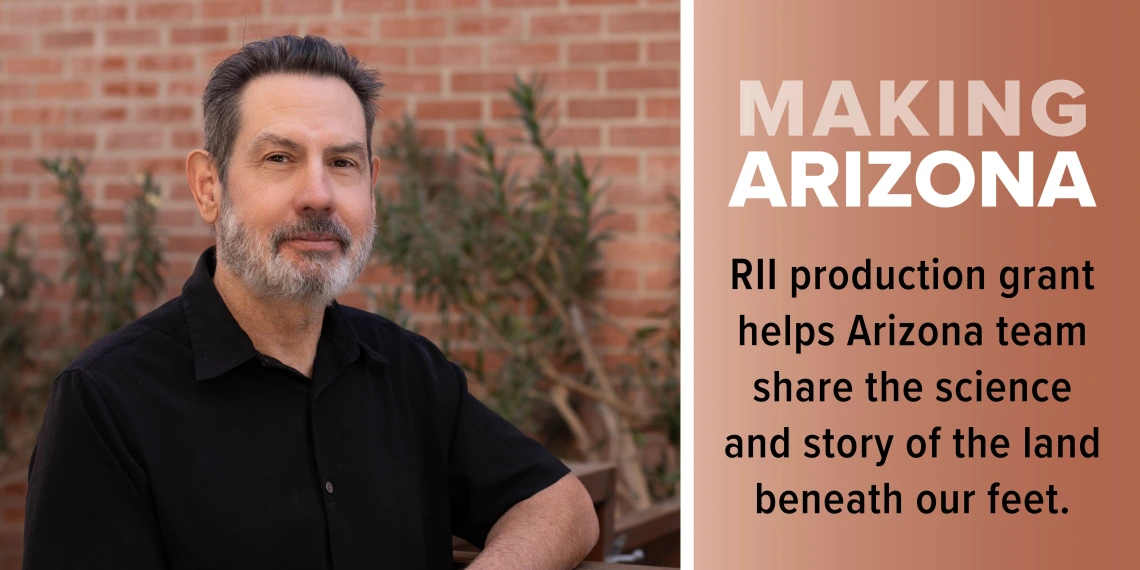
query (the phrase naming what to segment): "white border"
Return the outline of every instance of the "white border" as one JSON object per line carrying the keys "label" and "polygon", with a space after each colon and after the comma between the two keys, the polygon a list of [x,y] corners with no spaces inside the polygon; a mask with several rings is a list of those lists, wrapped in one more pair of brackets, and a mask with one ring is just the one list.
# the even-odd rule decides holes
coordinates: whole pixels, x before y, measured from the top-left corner
{"label": "white border", "polygon": [[681,116],[680,213],[681,221],[680,250],[681,254],[680,311],[681,352],[680,356],[681,374],[681,566],[684,570],[695,570],[694,538],[694,327],[694,119],[694,0],[681,0],[681,29]]}

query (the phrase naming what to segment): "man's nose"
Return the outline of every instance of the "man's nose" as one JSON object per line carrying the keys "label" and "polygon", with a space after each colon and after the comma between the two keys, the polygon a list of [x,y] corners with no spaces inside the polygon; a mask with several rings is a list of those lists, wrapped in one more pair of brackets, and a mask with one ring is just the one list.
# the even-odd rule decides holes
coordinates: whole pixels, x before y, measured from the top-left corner
{"label": "man's nose", "polygon": [[309,162],[304,170],[296,200],[297,211],[312,210],[328,210],[333,208],[334,200],[332,182],[329,170],[320,158]]}

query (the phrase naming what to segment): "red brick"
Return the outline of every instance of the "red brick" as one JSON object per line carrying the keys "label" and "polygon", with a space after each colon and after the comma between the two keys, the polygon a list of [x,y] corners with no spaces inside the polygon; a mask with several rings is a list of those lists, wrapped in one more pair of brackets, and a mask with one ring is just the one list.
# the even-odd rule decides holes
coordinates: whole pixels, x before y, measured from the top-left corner
{"label": "red brick", "polygon": [[21,51],[29,49],[32,44],[32,36],[29,34],[7,33],[0,33],[0,51]]}
{"label": "red brick", "polygon": [[119,22],[127,20],[127,7],[124,5],[80,5],[71,7],[70,16],[71,21],[86,23]]}
{"label": "red brick", "polygon": [[[637,290],[639,281],[638,271],[628,269],[607,269],[603,271],[602,280],[603,285],[608,289],[617,290]],[[607,216],[607,218],[615,218],[616,216]]]}
{"label": "red brick", "polygon": [[72,56],[70,65],[72,73],[90,73],[113,72],[120,72],[126,70],[126,58],[123,56],[78,56]]}
{"label": "red brick", "polygon": [[670,154],[666,155],[652,155],[647,158],[647,175],[652,178],[667,178],[674,179],[680,174],[680,159],[679,155]]}
{"label": "red brick", "polygon": [[130,173],[137,172],[137,169],[131,169],[128,162],[124,159],[102,158],[95,158],[87,164],[86,173],[92,176],[123,176],[124,173]]}
{"label": "red brick", "polygon": [[95,208],[92,213],[92,219],[97,224],[120,225],[125,222],[125,211],[121,208]]}
{"label": "red brick", "polygon": [[598,76],[597,71],[592,69],[588,70],[576,70],[554,71],[544,73],[545,83],[547,89],[554,92],[581,91],[593,91],[598,89]]}
{"label": "red brick", "polygon": [[532,37],[541,37],[549,35],[582,34],[595,34],[601,29],[601,16],[596,14],[558,14],[556,15],[536,15],[531,18],[530,30]]}
{"label": "red brick", "polygon": [[271,0],[270,5],[270,13],[274,16],[280,16],[284,15],[288,16],[322,14],[331,14],[333,10],[333,0]]}
{"label": "red brick", "polygon": [[63,9],[60,7],[50,7],[26,6],[24,7],[9,7],[5,12],[6,22],[9,26],[18,27],[26,26],[31,27],[45,26],[55,24],[60,24],[63,20]]}
{"label": "red brick", "polygon": [[194,107],[187,105],[161,105],[145,107],[138,110],[137,120],[144,122],[182,122],[192,120],[194,112]]}
{"label": "red brick", "polygon": [[519,109],[513,101],[505,100],[493,100],[491,108],[491,119],[496,120],[507,120],[516,121],[519,114]]}
{"label": "red brick", "polygon": [[164,228],[175,227],[194,227],[200,218],[198,210],[192,209],[183,209],[161,208],[158,212],[158,222],[159,226]]}
{"label": "red brick", "polygon": [[490,64],[507,64],[511,65],[522,64],[537,64],[556,63],[559,58],[559,44],[513,43],[511,44],[495,44],[490,47],[488,57]]}
{"label": "red brick", "polygon": [[201,131],[194,130],[188,131],[176,131],[172,133],[172,145],[178,148],[198,148],[203,145],[204,135]]}
{"label": "red brick", "polygon": [[241,38],[243,43],[246,43],[281,35],[298,35],[299,27],[298,23],[285,21],[284,22],[253,23],[246,25],[242,25],[237,32],[237,36]]}
{"label": "red brick", "polygon": [[139,4],[136,8],[136,17],[137,21],[164,20],[170,21],[174,20],[185,21],[193,19],[195,10],[193,2],[164,2],[163,3],[145,4]]}
{"label": "red brick", "polygon": [[11,111],[11,120],[13,124],[22,125],[43,125],[62,124],[67,122],[67,109],[48,107],[36,107],[34,108],[13,108]]}
{"label": "red brick", "polygon": [[637,99],[621,98],[623,99],[575,99],[568,101],[568,114],[570,118],[622,118],[637,117]]}
{"label": "red brick", "polygon": [[20,99],[30,97],[33,92],[31,83],[19,82],[0,82],[0,100],[9,99]]}
{"label": "red brick", "polygon": [[680,41],[656,41],[648,43],[648,59],[652,62],[679,62],[680,58]]}
{"label": "red brick", "polygon": [[46,133],[41,133],[41,145],[44,150],[79,149],[89,150],[96,148],[96,137],[95,133],[86,133],[82,132],[68,131],[69,132]]}
{"label": "red brick", "polygon": [[497,92],[502,91],[514,83],[514,74],[507,72],[457,72],[452,74],[450,87],[453,92]]}
{"label": "red brick", "polygon": [[[43,168],[36,159],[30,158],[14,157],[11,159],[12,167],[12,173],[18,175],[41,175],[44,173]],[[4,147],[4,133],[0,131],[0,148]],[[29,134],[25,146],[30,146],[32,141]]]}
{"label": "red brick", "polygon": [[675,209],[671,208],[667,210],[646,212],[645,216],[645,229],[646,233],[657,234],[676,234],[679,230],[679,212]]}
{"label": "red brick", "polygon": [[653,318],[670,309],[676,301],[670,298],[657,299],[647,298],[612,298],[603,300],[603,306],[607,312],[616,317],[638,317]]}
{"label": "red brick", "polygon": [[645,273],[645,289],[648,291],[675,291],[679,286],[679,280],[680,278],[678,270],[647,270]]}
{"label": "red brick", "polygon": [[372,66],[406,66],[408,62],[408,49],[403,46],[348,45],[345,45],[347,50],[367,65]]}
{"label": "red brick", "polygon": [[307,33],[327,37],[335,42],[337,38],[366,38],[371,36],[373,32],[373,27],[372,22],[366,19],[360,19],[358,20],[332,20],[320,22],[310,22],[307,26]]}
{"label": "red brick", "polygon": [[377,122],[380,123],[385,121],[399,119],[407,109],[408,105],[407,101],[399,99],[391,99],[386,97],[382,97],[377,105],[379,109]]}
{"label": "red brick", "polygon": [[487,36],[506,37],[519,35],[521,31],[521,21],[518,17],[498,16],[468,16],[464,17],[456,17],[454,25],[454,33],[458,36]]}
{"label": "red brick", "polygon": [[160,41],[160,30],[157,29],[153,28],[139,28],[109,29],[104,31],[105,44],[109,47],[134,46],[140,46],[157,45]]}
{"label": "red brick", "polygon": [[167,88],[166,92],[168,96],[183,96],[200,97],[203,93],[206,81],[203,77],[198,79],[184,79],[172,80],[167,83]]}
{"label": "red brick", "polygon": [[482,103],[478,101],[419,101],[416,105],[415,115],[418,119],[433,120],[442,120],[479,119],[482,115]]}
{"label": "red brick", "polygon": [[163,137],[160,132],[150,131],[131,131],[127,132],[116,132],[110,133],[106,140],[106,149],[149,149],[158,148],[163,145]]}
{"label": "red brick", "polygon": [[632,4],[636,4],[639,0],[568,0],[568,4],[571,6],[582,6],[586,5],[591,6],[600,6],[626,4],[624,5]]}
{"label": "red brick", "polygon": [[62,72],[63,64],[62,58],[56,57],[12,57],[7,59],[7,72],[12,75],[29,74],[58,74]]}
{"label": "red brick", "polygon": [[169,251],[174,252],[191,252],[198,253],[215,244],[214,237],[209,235],[200,236],[170,235],[166,237],[166,244]]}
{"label": "red brick", "polygon": [[635,11],[637,12],[614,13],[609,15],[608,26],[609,31],[615,33],[640,32],[680,32],[680,15],[678,11],[660,12],[651,12]]}
{"label": "red brick", "polygon": [[436,45],[417,47],[413,48],[413,60],[416,66],[424,65],[428,66],[441,65],[476,65],[482,61],[482,46],[474,44],[466,45]]}
{"label": "red brick", "polygon": [[[55,222],[56,209],[40,206],[33,206],[29,207],[17,206],[11,206],[0,211],[6,210],[6,214],[5,218],[8,223],[23,223],[36,224],[51,223]],[[44,172],[40,167],[39,172]]]}
{"label": "red brick", "polygon": [[185,44],[216,43],[226,42],[229,38],[229,31],[227,27],[223,26],[195,26],[189,27],[175,28],[171,30],[171,42],[176,45]]}
{"label": "red brick", "polygon": [[640,172],[640,162],[638,156],[627,156],[610,154],[598,155],[583,154],[582,157],[587,169],[592,172],[596,169],[602,178],[607,179],[615,177],[637,177]]}
{"label": "red brick", "polygon": [[680,74],[678,69],[627,69],[623,70],[610,70],[607,74],[607,86],[612,89],[678,88],[679,84],[679,78]]}
{"label": "red brick", "polygon": [[407,6],[407,0],[343,0],[343,11],[347,13],[356,13],[363,12],[367,13],[378,12],[401,12],[405,10]]}
{"label": "red brick", "polygon": [[92,92],[91,84],[86,81],[75,80],[71,81],[41,82],[36,89],[36,97],[41,98],[86,98],[91,96]]}
{"label": "red brick", "polygon": [[108,81],[103,84],[103,94],[110,97],[121,96],[153,97],[157,96],[158,84],[152,81]]}
{"label": "red brick", "polygon": [[262,0],[221,0],[219,1],[207,1],[202,3],[201,9],[203,18],[241,18],[258,17],[262,15]]}
{"label": "red brick", "polygon": [[573,43],[569,46],[568,59],[572,63],[634,62],[638,60],[640,48],[637,42],[594,42]]}
{"label": "red brick", "polygon": [[439,93],[442,89],[442,77],[437,73],[433,74],[429,73],[416,74],[408,73],[384,73],[382,77],[386,84],[385,91],[389,93]]}
{"label": "red brick", "polygon": [[679,147],[680,132],[678,127],[653,127],[631,126],[629,127],[611,127],[610,132],[610,144],[617,147],[628,146],[640,147],[645,146],[666,146]]}
{"label": "red brick", "polygon": [[133,162],[133,167],[128,171],[132,172],[145,171],[150,171],[157,176],[168,175],[175,175],[184,176],[185,172],[185,154],[180,152],[178,156],[167,158],[147,158],[139,159]]}
{"label": "red brick", "polygon": [[557,6],[559,0],[491,0],[491,8],[506,8],[529,7],[550,7]]}
{"label": "red brick", "polygon": [[125,121],[127,112],[125,107],[94,107],[84,106],[71,111],[71,121],[77,123],[91,123],[120,122]]}
{"label": "red brick", "polygon": [[670,263],[676,261],[679,248],[677,241],[643,241],[622,240],[608,242],[603,244],[605,262],[614,264],[627,263]]}
{"label": "red brick", "polygon": [[672,118],[679,119],[680,115],[680,101],[678,97],[650,97],[646,99],[646,113],[647,117],[658,118]]}
{"label": "red brick", "polygon": [[416,12],[438,10],[449,10],[476,9],[481,7],[482,0],[415,0],[415,8]]}
{"label": "red brick", "polygon": [[192,55],[181,53],[167,54],[143,55],[137,59],[137,69],[141,71],[182,71],[194,69],[194,59]]}
{"label": "red brick", "polygon": [[387,17],[380,20],[379,35],[380,39],[393,39],[436,38],[445,36],[447,32],[447,19],[440,17],[433,17],[421,18]]}
{"label": "red brick", "polygon": [[31,187],[29,183],[25,182],[0,182],[0,199],[28,199],[31,195]]}
{"label": "red brick", "polygon": [[89,30],[73,31],[44,32],[41,39],[41,44],[44,49],[64,49],[90,47],[94,46],[94,32]]}
{"label": "red brick", "polygon": [[606,193],[608,202],[613,205],[669,205],[671,196],[676,194],[675,186],[666,184],[638,184],[614,183],[609,186]]}
{"label": "red brick", "polygon": [[596,147],[601,145],[601,129],[597,127],[569,127],[565,126],[554,130],[551,134],[549,142],[554,145],[571,148],[586,147]]}

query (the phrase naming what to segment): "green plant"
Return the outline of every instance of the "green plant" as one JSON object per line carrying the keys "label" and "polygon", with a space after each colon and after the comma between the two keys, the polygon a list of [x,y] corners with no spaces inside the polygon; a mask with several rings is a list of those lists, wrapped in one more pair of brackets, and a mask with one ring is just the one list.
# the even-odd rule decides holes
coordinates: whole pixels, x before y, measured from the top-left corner
{"label": "green plant", "polygon": [[156,300],[161,293],[164,282],[161,273],[163,248],[155,233],[159,188],[149,172],[139,175],[136,181],[140,192],[126,204],[126,228],[116,258],[107,258],[106,244],[95,221],[93,207],[82,190],[82,180],[85,170],[84,163],[74,157],[67,159],[42,160],[42,165],[56,178],[63,201],[57,214],[68,259],[61,282],[74,285],[73,310],[81,311],[78,322],[80,337],[87,341],[100,337],[136,319],[139,300]]}
{"label": "green plant", "polygon": [[33,268],[31,256],[22,247],[24,227],[18,224],[10,229],[5,245],[0,252],[0,453],[8,451],[8,421],[10,417],[21,415],[25,412],[25,400],[22,394],[24,387],[19,383],[34,363],[30,355],[36,312],[31,299],[34,288],[44,279]]}
{"label": "green plant", "polygon": [[[600,229],[602,189],[578,153],[562,154],[551,145],[547,105],[542,101],[540,85],[517,78],[509,93],[517,109],[525,146],[533,163],[531,173],[514,167],[481,129],[459,155],[424,147],[411,117],[393,125],[394,137],[380,154],[401,168],[394,196],[378,198],[377,258],[406,276],[417,300],[433,299],[444,322],[446,348],[454,335],[475,355],[466,370],[484,388],[487,401],[503,415],[521,426],[553,409],[573,438],[576,451],[585,460],[613,460],[619,468],[619,491],[629,507],[645,507],[653,500],[637,443],[640,430],[659,429],[669,412],[636,403],[666,393],[675,367],[653,342],[663,336],[660,328],[630,331],[609,315],[596,298],[602,260],[601,245],[609,236]],[[623,334],[638,357],[635,366],[607,366],[596,344],[596,333],[603,324]],[[599,438],[579,413],[587,406],[595,408],[603,434]]]}

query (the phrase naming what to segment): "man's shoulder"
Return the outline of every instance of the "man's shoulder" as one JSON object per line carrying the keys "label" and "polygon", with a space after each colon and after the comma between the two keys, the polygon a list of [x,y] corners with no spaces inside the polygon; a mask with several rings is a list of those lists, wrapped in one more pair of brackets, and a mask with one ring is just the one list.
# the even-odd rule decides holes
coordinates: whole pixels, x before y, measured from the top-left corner
{"label": "man's shoulder", "polygon": [[359,340],[372,351],[389,361],[398,363],[419,362],[425,363],[437,368],[446,368],[450,366],[450,362],[438,346],[427,338],[381,315],[340,304],[343,314],[352,325]]}
{"label": "man's shoulder", "polygon": [[185,319],[180,295],[131,322],[100,338],[81,351],[64,369],[65,373],[80,372],[90,376],[98,376],[105,372],[122,372],[150,360],[161,359],[167,362],[176,358],[181,348],[189,349],[189,338],[185,331]]}

